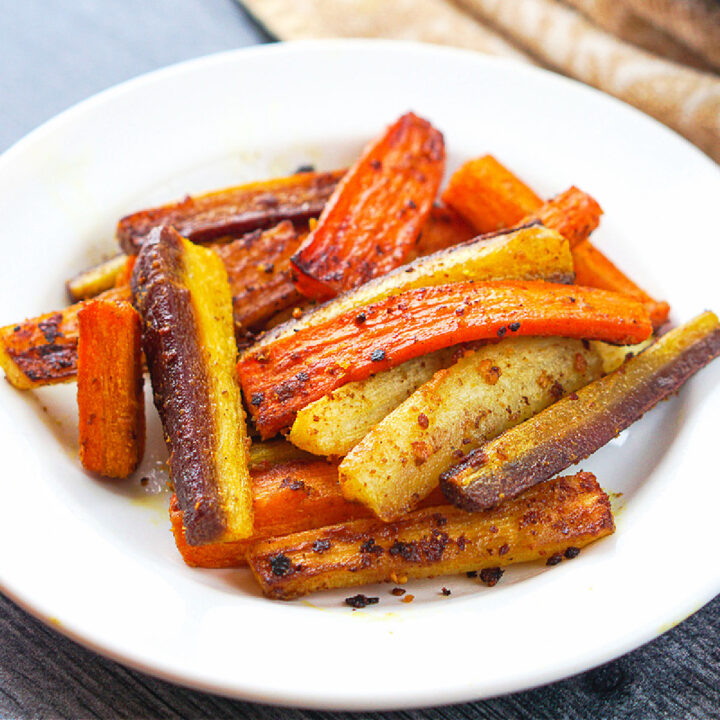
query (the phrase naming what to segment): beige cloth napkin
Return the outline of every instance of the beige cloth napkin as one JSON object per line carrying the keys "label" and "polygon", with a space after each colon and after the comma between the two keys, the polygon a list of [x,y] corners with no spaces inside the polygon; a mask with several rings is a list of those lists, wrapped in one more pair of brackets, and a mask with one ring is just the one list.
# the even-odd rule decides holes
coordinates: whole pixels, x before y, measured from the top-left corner
{"label": "beige cloth napkin", "polygon": [[249,12],[279,39],[299,39],[325,37],[381,37],[452,45],[540,64],[603,90],[643,110],[680,133],[720,163],[720,76],[711,69],[720,66],[720,41],[720,3],[716,0],[566,0],[565,4],[555,0],[242,0]]}

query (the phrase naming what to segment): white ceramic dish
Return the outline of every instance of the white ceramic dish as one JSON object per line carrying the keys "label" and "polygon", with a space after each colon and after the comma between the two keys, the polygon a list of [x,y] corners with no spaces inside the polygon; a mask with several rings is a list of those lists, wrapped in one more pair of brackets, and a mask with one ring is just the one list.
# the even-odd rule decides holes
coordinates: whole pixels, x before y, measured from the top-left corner
{"label": "white ceramic dish", "polygon": [[[340,603],[349,592],[326,593],[288,604],[264,600],[245,571],[205,571],[186,569],[176,552],[168,528],[159,425],[152,411],[148,458],[134,479],[125,483],[98,482],[82,473],[76,458],[74,385],[23,394],[0,382],[3,519],[0,525],[0,579],[3,591],[37,616],[93,649],[159,676],[207,690],[264,702],[342,709],[395,708],[457,702],[525,688],[573,674],[638,646],[692,613],[720,590],[720,536],[716,530],[720,485],[714,453],[720,421],[720,365],[716,364],[586,463],[608,490],[618,494],[618,532],[552,570],[538,565],[512,569],[493,590],[461,577],[413,583],[414,604],[402,604],[383,585],[365,591],[381,596],[380,605],[355,613]],[[450,171],[463,159],[491,151],[546,197],[575,184],[597,196],[606,212],[596,243],[650,290],[673,302],[672,320],[681,322],[708,307],[720,310],[717,280],[718,245],[713,233],[720,182],[718,168],[690,145],[645,116],[597,92],[545,72],[461,51],[384,42],[348,41],[276,45],[214,56],[172,67],[112,89],[68,111],[30,135],[0,158],[0,195],[3,199],[0,325],[62,305],[64,278],[113,249],[113,225],[123,213],[191,192],[286,173],[308,161],[329,169],[351,161],[366,140],[408,108],[420,113],[445,132]],[[442,584],[453,588],[450,599],[438,595]]]}

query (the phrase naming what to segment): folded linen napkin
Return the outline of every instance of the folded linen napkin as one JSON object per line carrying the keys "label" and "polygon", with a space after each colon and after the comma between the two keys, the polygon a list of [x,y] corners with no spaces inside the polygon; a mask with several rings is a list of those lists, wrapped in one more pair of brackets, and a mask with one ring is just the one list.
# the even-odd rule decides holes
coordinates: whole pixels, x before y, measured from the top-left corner
{"label": "folded linen napkin", "polygon": [[282,40],[327,37],[381,37],[451,45],[540,64],[603,90],[635,106],[684,135],[720,163],[720,76],[711,68],[720,66],[720,2],[716,0],[568,0],[564,3],[553,0],[242,0],[248,11],[274,35]]}

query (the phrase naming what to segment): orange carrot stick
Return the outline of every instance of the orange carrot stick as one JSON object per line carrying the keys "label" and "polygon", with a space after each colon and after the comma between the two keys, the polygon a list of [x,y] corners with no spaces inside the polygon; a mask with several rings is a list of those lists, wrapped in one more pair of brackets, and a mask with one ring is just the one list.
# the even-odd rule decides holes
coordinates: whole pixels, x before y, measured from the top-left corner
{"label": "orange carrot stick", "polygon": [[474,228],[477,233],[493,232],[513,225],[542,205],[542,200],[521,180],[489,154],[466,162],[454,173],[442,195],[443,201],[463,216]]}
{"label": "orange carrot stick", "polygon": [[144,449],[145,431],[142,360],[140,343],[141,327],[139,316],[129,303],[97,300],[87,303],[78,313],[79,336],[78,345],[78,393],[80,459],[85,469],[109,477],[123,478],[133,472],[141,460]]}
{"label": "orange carrot stick", "polygon": [[[254,536],[247,540],[192,546],[185,539],[181,513],[174,494],[170,504],[170,519],[177,547],[186,563],[195,567],[216,568],[246,565],[245,552],[256,540],[267,537],[276,537],[356,519],[372,517],[372,513],[361,504],[350,502],[343,497],[338,482],[337,463],[318,461],[292,461],[278,464],[266,469],[251,471],[254,500]],[[438,488],[420,507],[443,504],[444,498]]]}
{"label": "orange carrot stick", "polygon": [[666,302],[655,301],[650,295],[640,288],[587,240],[575,246],[572,250],[573,261],[575,268],[577,284],[609,290],[631,297],[643,303],[648,311],[653,325],[656,329],[667,321],[670,307]]}
{"label": "orange carrot stick", "polygon": [[299,409],[347,382],[363,379],[413,358],[457,343],[510,335],[551,335],[603,340],[620,344],[639,343],[651,334],[652,328],[645,307],[636,301],[607,291],[541,282],[462,282],[412,290],[348,312],[318,325],[278,339],[255,349],[251,347],[240,359],[237,366],[240,381],[252,415],[263,438],[267,438],[290,425]]}
{"label": "orange carrot stick", "polygon": [[409,112],[395,122],[382,136],[368,145],[359,159],[343,178],[324,208],[317,225],[292,259],[298,291],[313,299],[329,299],[344,290],[351,289],[402,264],[409,254],[434,201],[443,174],[445,155],[442,134],[423,119]]}
{"label": "orange carrot stick", "polygon": [[566,191],[553,198],[530,213],[521,220],[519,225],[539,221],[547,228],[555,230],[565,237],[570,244],[571,248],[588,237],[598,226],[603,213],[602,209],[593,197],[573,186]]}

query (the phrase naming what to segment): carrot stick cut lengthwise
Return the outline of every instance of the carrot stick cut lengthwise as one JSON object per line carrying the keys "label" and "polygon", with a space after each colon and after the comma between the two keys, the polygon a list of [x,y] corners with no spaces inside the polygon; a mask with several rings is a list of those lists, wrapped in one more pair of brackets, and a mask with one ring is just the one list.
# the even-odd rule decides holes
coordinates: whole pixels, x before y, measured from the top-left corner
{"label": "carrot stick cut lengthwise", "polygon": [[394,522],[386,524],[376,519],[365,519],[257,542],[248,552],[248,562],[265,595],[278,599],[290,599],[315,591],[391,580],[394,575],[420,578],[465,572],[558,556],[571,548],[578,549],[613,532],[614,525],[608,497],[591,474],[582,473],[552,480],[495,509],[480,513],[467,513],[451,506],[441,506],[413,512]]}
{"label": "carrot stick cut lengthwise", "polygon": [[78,313],[79,326],[77,392],[79,415],[79,433],[80,459],[85,469],[107,477],[124,478],[134,471],[142,458],[145,439],[145,427],[140,318],[129,303],[96,300],[88,303]]}
{"label": "carrot stick cut lengthwise", "polygon": [[342,179],[324,209],[317,225],[292,259],[298,291],[313,299],[329,299],[342,291],[351,289],[402,264],[411,252],[416,239],[431,209],[443,174],[445,155],[442,134],[423,119],[409,112],[395,122],[382,136],[370,144],[357,162]]}
{"label": "carrot stick cut lengthwise", "polygon": [[489,233],[508,227],[516,223],[542,205],[542,200],[516,176],[489,154],[466,162],[454,173],[442,195],[443,201],[457,211],[473,226],[477,233]]}
{"label": "carrot stick cut lengthwise", "polygon": [[409,291],[343,314],[323,324],[303,330],[258,348],[250,348],[238,362],[238,374],[257,427],[264,439],[291,425],[298,410],[347,382],[359,380],[423,354],[463,342],[515,335],[551,335],[601,340],[621,344],[640,342],[651,334],[652,328],[646,311],[640,303],[606,291],[540,282],[460,282]]}
{"label": "carrot stick cut lengthwise", "polygon": [[237,540],[252,536],[252,499],[245,444],[245,419],[234,369],[236,353],[231,296],[226,272],[221,260],[213,251],[184,240],[172,227],[155,228],[139,253],[132,280],[133,300],[143,320],[143,345],[152,382],[155,403],[160,415],[170,456],[170,473],[183,511],[188,543],[199,545],[210,542]]}
{"label": "carrot stick cut lengthwise", "polygon": [[656,301],[633,282],[605,256],[590,243],[586,241],[575,246],[572,251],[577,284],[600,288],[613,291],[636,299],[646,305],[654,327],[659,327],[667,321],[669,312],[669,303]]}
{"label": "carrot stick cut lengthwise", "polygon": [[286,219],[303,222],[319,215],[345,170],[322,173],[309,172],[225,189],[193,197],[187,197],[180,202],[137,212],[122,218],[118,224],[116,235],[122,249],[129,254],[136,254],[154,227],[171,224],[180,234],[194,242],[207,242],[227,236],[238,236],[257,229],[270,227]]}
{"label": "carrot stick cut lengthwise", "polygon": [[454,503],[468,510],[481,510],[495,505],[560,472],[599,449],[658,403],[680,388],[690,377],[720,354],[720,324],[714,313],[706,312],[688,323],[665,334],[651,346],[610,374],[594,381],[473,451],[459,464],[442,475],[440,479],[443,492]]}

